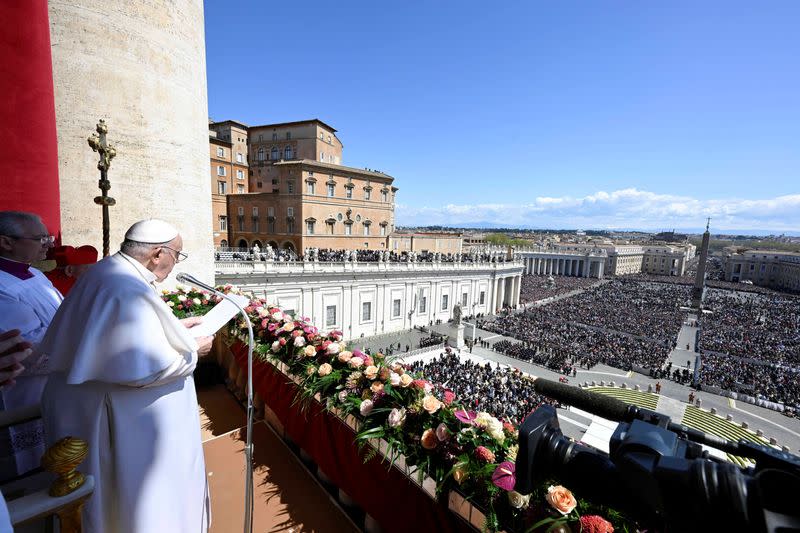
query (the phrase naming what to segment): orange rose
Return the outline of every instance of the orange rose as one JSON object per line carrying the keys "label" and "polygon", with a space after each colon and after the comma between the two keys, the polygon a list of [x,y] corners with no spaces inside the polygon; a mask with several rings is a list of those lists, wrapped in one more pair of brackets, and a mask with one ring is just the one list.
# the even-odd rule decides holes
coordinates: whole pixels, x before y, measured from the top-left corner
{"label": "orange rose", "polygon": [[373,393],[375,393],[383,391],[384,387],[383,383],[379,381],[374,381],[370,387],[370,388]]}
{"label": "orange rose", "polygon": [[404,388],[406,388],[410,386],[413,381],[413,378],[408,374],[403,374],[401,377],[400,382],[400,386]]}
{"label": "orange rose", "polygon": [[435,449],[439,442],[434,429],[426,429],[421,438],[421,444],[423,448],[430,450]]}
{"label": "orange rose", "polygon": [[548,487],[548,492],[546,496],[547,502],[556,510],[563,515],[568,515],[574,510],[577,504],[576,500],[571,491],[560,485]]}

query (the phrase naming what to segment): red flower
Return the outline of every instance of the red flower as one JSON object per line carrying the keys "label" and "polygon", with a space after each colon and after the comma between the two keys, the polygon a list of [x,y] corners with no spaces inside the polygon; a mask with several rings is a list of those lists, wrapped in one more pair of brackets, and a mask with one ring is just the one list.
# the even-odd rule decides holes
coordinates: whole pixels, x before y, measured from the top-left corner
{"label": "red flower", "polygon": [[581,531],[587,533],[613,533],[614,529],[612,524],[603,518],[597,515],[585,515],[580,518]]}
{"label": "red flower", "polygon": [[515,464],[508,461],[505,461],[498,466],[492,476],[492,481],[494,485],[507,491],[513,490],[515,485]]}
{"label": "red flower", "polygon": [[445,390],[444,395],[444,401],[445,405],[450,405],[454,400],[456,396],[453,392],[449,390]]}
{"label": "red flower", "polygon": [[281,346],[285,346],[287,341],[286,340],[286,339],[282,337],[278,341],[280,345]]}
{"label": "red flower", "polygon": [[509,422],[508,421],[504,421],[503,423],[503,427],[506,432],[510,433],[514,433],[515,429],[513,425]]}
{"label": "red flower", "polygon": [[495,460],[495,454],[489,449],[483,446],[478,446],[475,451],[475,455],[478,459],[483,461],[487,463],[493,463]]}

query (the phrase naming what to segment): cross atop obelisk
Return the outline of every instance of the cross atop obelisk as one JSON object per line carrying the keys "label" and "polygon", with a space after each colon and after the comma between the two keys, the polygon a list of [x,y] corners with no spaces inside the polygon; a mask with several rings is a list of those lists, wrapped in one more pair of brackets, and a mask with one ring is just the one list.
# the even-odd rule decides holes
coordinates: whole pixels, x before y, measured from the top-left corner
{"label": "cross atop obelisk", "polygon": [[111,161],[116,156],[116,150],[112,145],[108,144],[106,136],[108,128],[104,120],[102,118],[96,126],[96,133],[93,133],[88,139],[88,143],[94,152],[99,152],[99,160],[97,166],[101,173],[101,175],[98,185],[101,191],[101,195],[94,198],[95,203],[102,206],[103,226],[103,257],[109,256],[110,240],[109,206],[115,205],[115,200],[107,195],[110,188],[110,184],[107,173],[110,167]]}

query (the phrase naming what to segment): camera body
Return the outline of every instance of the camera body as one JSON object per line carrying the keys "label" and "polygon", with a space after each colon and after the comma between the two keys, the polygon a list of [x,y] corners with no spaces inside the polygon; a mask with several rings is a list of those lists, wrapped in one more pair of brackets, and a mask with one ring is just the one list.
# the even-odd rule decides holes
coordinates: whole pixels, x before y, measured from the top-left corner
{"label": "camera body", "polygon": [[800,531],[800,508],[794,500],[800,492],[800,461],[796,456],[753,443],[728,444],[727,448],[756,460],[755,467],[743,469],[731,463],[714,459],[696,442],[689,440],[683,426],[673,425],[665,415],[633,407],[627,410],[635,418],[620,422],[611,439],[608,454],[570,440],[561,433],[555,408],[544,404],[526,418],[519,430],[519,451],[516,462],[517,480],[515,490],[527,494],[539,483],[555,478],[583,497],[618,510],[637,520],[642,526],[663,531],[740,531],[769,532]]}

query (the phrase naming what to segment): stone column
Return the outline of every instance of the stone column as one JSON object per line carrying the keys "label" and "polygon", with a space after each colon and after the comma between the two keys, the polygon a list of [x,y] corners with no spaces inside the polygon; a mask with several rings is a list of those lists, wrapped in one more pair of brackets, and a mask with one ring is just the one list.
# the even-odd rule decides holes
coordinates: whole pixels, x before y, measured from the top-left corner
{"label": "stone column", "polygon": [[[49,0],[48,5],[51,35],[63,240],[71,244],[90,244],[102,250],[101,210],[90,201],[97,193],[97,156],[86,143],[100,118],[107,120],[109,141],[118,151],[109,171],[111,186],[109,195],[117,201],[110,214],[110,242],[117,247],[128,227],[137,220],[156,217],[174,224],[180,230],[189,259],[174,271],[185,270],[211,283],[214,279],[213,240],[206,76],[206,54],[203,3],[197,0],[154,0],[143,3],[118,0]],[[175,286],[172,274],[163,288]]]}
{"label": "stone column", "polygon": [[519,276],[517,278],[517,286],[515,296],[515,305],[519,305],[520,303],[521,288],[522,278],[523,277]]}
{"label": "stone column", "polygon": [[506,283],[506,278],[501,278],[500,282],[499,299],[499,307],[503,307],[505,303]]}

